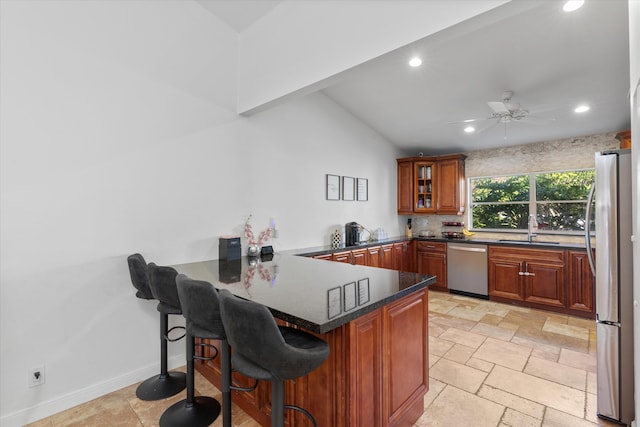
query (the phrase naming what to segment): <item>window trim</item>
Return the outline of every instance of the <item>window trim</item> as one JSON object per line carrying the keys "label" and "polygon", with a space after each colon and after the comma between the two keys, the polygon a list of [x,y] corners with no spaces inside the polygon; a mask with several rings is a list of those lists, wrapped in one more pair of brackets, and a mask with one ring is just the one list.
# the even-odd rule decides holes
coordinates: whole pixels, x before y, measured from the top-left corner
{"label": "window trim", "polygon": [[[518,233],[527,232],[526,228],[511,229],[493,228],[473,228],[473,209],[474,205],[510,205],[517,204],[528,205],[529,213],[533,213],[537,215],[537,204],[558,203],[573,203],[580,202],[580,200],[552,200],[536,201],[537,195],[535,176],[538,175],[556,173],[591,171],[595,172],[595,168],[579,168],[577,169],[568,169],[548,171],[539,171],[520,173],[510,173],[494,175],[467,177],[467,188],[469,189],[467,196],[467,203],[468,209],[466,215],[469,230],[476,232],[507,233],[517,234]],[[489,202],[473,202],[472,185],[471,181],[474,179],[482,179],[502,177],[509,177],[513,176],[529,176],[529,201]],[[535,233],[539,234],[554,235],[577,236],[584,235],[584,230],[544,230],[540,229]]]}

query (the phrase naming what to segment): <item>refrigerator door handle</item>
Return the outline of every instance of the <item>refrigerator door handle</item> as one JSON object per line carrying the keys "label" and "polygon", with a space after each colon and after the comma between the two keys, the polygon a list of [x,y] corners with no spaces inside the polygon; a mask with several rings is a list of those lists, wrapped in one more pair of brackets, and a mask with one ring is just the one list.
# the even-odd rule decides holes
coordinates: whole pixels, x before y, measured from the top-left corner
{"label": "refrigerator door handle", "polygon": [[591,188],[588,196],[586,209],[585,214],[585,241],[588,259],[591,271],[594,277],[596,273],[595,262],[593,254],[591,241],[590,230],[591,207],[593,202],[593,198],[595,193],[595,182]]}

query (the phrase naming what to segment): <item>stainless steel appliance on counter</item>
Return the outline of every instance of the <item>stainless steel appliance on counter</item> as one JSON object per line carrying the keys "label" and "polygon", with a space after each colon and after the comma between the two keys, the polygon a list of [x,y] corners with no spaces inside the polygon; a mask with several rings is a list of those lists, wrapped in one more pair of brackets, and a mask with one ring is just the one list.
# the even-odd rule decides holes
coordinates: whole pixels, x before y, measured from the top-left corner
{"label": "stainless steel appliance on counter", "polygon": [[457,243],[449,242],[447,245],[447,287],[452,292],[472,296],[488,298],[487,245]]}
{"label": "stainless steel appliance on counter", "polygon": [[595,159],[595,170],[596,182],[588,200],[586,216],[588,221],[591,217],[590,212],[595,188],[596,259],[594,264],[588,225],[585,234],[590,264],[596,280],[597,383],[597,413],[599,417],[630,425],[634,417],[634,403],[633,326],[633,295],[632,282],[633,266],[632,262],[631,157],[630,150],[614,150],[597,153]]}

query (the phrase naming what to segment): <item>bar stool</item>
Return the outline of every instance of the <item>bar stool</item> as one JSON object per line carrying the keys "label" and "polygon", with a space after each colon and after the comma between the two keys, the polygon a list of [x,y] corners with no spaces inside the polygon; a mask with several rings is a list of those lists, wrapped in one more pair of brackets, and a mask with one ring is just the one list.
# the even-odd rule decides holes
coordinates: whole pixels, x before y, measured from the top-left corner
{"label": "bar stool", "polygon": [[272,427],[282,427],[284,423],[284,408],[292,409],[300,412],[307,416],[316,427],[316,419],[306,410],[296,406],[284,404],[284,380],[294,379],[308,374],[320,366],[329,355],[329,346],[326,342],[311,334],[292,328],[278,326],[273,316],[264,305],[235,297],[226,289],[218,291],[221,315],[228,341],[233,349],[231,361],[234,370],[254,379],[270,381],[272,393]]}
{"label": "bar stool", "polygon": [[[167,365],[168,314],[177,314],[170,310],[164,310],[160,302],[157,307],[160,312],[160,329],[161,361],[160,374],[149,378],[140,384],[136,390],[136,396],[142,400],[149,401],[160,400],[174,395],[183,390],[186,386],[186,375],[181,372],[168,372]],[[127,259],[132,283],[137,290],[136,295],[139,298],[148,300],[155,299],[150,286],[148,266],[144,258],[140,253],[129,255]]]}
{"label": "bar stool", "polygon": [[[179,274],[176,278],[177,290],[186,324],[187,398],[169,407],[162,415],[160,419],[160,427],[176,426],[193,427],[208,426],[217,418],[221,411],[219,402],[211,397],[201,396],[195,396],[194,359],[209,360],[213,358],[195,355],[195,337],[202,338],[220,340],[221,348],[221,359],[223,406],[223,425],[227,427],[231,426],[230,365],[230,351],[226,338],[223,324],[220,316],[218,299],[216,290],[209,282],[194,280],[183,274]],[[209,346],[216,350],[215,358],[219,351],[213,346]]]}

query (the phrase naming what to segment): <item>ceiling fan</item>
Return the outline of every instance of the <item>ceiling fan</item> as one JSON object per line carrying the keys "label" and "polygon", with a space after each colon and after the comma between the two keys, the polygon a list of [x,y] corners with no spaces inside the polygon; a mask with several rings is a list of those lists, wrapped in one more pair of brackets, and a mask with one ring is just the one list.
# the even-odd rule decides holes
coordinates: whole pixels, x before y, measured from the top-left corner
{"label": "ceiling fan", "polygon": [[528,115],[530,113],[525,109],[521,108],[519,103],[511,102],[511,98],[513,95],[513,91],[505,91],[502,95],[502,101],[491,101],[487,103],[493,112],[488,119],[496,119],[500,123],[508,123],[514,120],[520,120]]}
{"label": "ceiling fan", "polygon": [[[477,134],[481,133],[500,124],[504,124],[504,136],[506,139],[506,125],[509,123],[522,120],[534,123],[541,120],[533,120],[536,118],[529,115],[529,111],[521,107],[519,103],[512,102],[513,91],[504,91],[502,95],[502,101],[491,101],[486,102],[493,112],[488,117],[475,119],[471,119],[455,122],[449,122],[449,124],[453,124],[468,123],[491,120],[492,122],[478,130],[472,128],[468,131]],[[554,119],[542,120],[546,122]]]}
{"label": "ceiling fan", "polygon": [[497,123],[509,123],[512,121],[520,120],[528,116],[529,112],[528,110],[521,108],[519,103],[512,102],[511,99],[513,95],[513,91],[505,91],[502,95],[502,101],[492,101],[486,102],[492,111],[491,115],[485,118],[471,119],[455,122],[450,122],[450,124],[465,123],[495,119]]}

